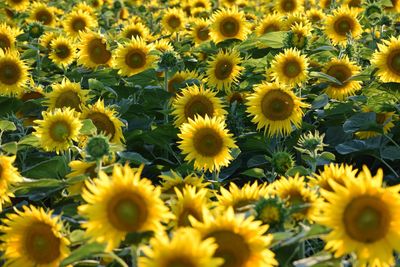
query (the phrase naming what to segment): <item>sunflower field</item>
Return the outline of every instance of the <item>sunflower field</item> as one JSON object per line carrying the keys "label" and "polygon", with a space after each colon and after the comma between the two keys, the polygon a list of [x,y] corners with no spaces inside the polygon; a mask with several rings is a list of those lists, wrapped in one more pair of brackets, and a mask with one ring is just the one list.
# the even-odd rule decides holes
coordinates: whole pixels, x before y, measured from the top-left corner
{"label": "sunflower field", "polygon": [[17,267],[271,267],[275,266],[302,267],[400,267],[400,0],[0,0],[0,266]]}

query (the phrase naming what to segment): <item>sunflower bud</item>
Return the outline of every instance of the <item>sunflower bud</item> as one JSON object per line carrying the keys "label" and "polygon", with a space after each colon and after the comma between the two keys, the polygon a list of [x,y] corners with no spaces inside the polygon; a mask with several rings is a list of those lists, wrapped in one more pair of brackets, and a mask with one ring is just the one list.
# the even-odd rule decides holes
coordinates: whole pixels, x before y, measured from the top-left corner
{"label": "sunflower bud", "polygon": [[43,27],[40,23],[34,22],[28,25],[28,30],[29,36],[33,38],[37,38],[41,36],[42,35],[44,31]]}
{"label": "sunflower bud", "polygon": [[277,229],[281,228],[282,224],[285,220],[286,215],[287,217],[286,211],[282,202],[279,198],[273,197],[275,198],[263,198],[258,201],[255,206],[254,210],[256,215],[255,216],[256,219],[261,221],[265,224],[269,224],[272,229]]}
{"label": "sunflower bud", "polygon": [[167,51],[163,53],[158,64],[158,66],[160,70],[164,70],[172,68],[178,65],[178,58],[175,52],[171,51]]}
{"label": "sunflower bud", "polygon": [[108,155],[110,152],[110,145],[107,137],[100,135],[99,136],[91,137],[88,142],[86,147],[86,151],[91,158],[96,159],[100,159],[104,156]]}
{"label": "sunflower bud", "polygon": [[278,151],[273,154],[271,159],[271,163],[274,169],[277,173],[282,175],[286,173],[288,170],[294,166],[294,162],[291,154],[285,151]]}

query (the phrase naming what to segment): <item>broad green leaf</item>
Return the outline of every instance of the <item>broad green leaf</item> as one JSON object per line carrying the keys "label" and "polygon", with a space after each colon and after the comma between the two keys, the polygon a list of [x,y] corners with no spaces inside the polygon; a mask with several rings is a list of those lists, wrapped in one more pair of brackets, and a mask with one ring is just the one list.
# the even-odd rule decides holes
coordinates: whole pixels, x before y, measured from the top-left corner
{"label": "broad green leaf", "polygon": [[33,178],[37,179],[42,178],[48,178],[50,177],[56,179],[64,177],[68,172],[68,167],[64,157],[60,156],[56,156],[52,158],[51,159],[45,160],[33,166],[22,172],[24,176]]}
{"label": "broad green leaf", "polygon": [[399,160],[400,158],[400,149],[398,147],[394,146],[388,146],[384,148],[381,153],[382,158],[392,160]]}
{"label": "broad green leaf", "polygon": [[0,130],[3,131],[15,131],[16,129],[16,127],[14,123],[10,121],[5,120],[1,120],[0,123]]}
{"label": "broad green leaf", "polygon": [[362,113],[357,113],[349,118],[343,125],[343,130],[347,133],[353,133],[359,131],[373,131],[381,133],[383,132],[382,126],[376,123],[376,114],[372,112],[364,112]]}
{"label": "broad green leaf", "polygon": [[60,266],[63,267],[67,266],[67,265],[75,263],[75,262],[86,258],[90,258],[95,256],[96,254],[103,253],[105,249],[106,246],[104,244],[94,243],[91,243],[84,245],[75,250],[66,258],[61,262]]}
{"label": "broad green leaf", "polygon": [[309,76],[315,78],[316,78],[333,83],[337,85],[342,85],[342,83],[334,77],[331,76],[322,72],[310,72]]}
{"label": "broad green leaf", "polygon": [[264,170],[260,168],[251,168],[253,169],[249,169],[241,173],[242,174],[250,177],[257,178],[264,178],[265,176]]}
{"label": "broad green leaf", "polygon": [[18,149],[17,143],[15,142],[10,142],[8,143],[2,144],[1,146],[2,150],[10,154],[14,154],[15,155],[17,153]]}
{"label": "broad green leaf", "polygon": [[123,152],[117,152],[118,156],[122,158],[130,161],[134,163],[135,164],[147,164],[145,165],[152,163],[137,152],[129,152],[125,151]]}
{"label": "broad green leaf", "polygon": [[80,128],[80,133],[84,135],[95,135],[97,131],[97,129],[95,125],[93,123],[91,119],[86,119],[82,121],[83,124],[81,130]]}

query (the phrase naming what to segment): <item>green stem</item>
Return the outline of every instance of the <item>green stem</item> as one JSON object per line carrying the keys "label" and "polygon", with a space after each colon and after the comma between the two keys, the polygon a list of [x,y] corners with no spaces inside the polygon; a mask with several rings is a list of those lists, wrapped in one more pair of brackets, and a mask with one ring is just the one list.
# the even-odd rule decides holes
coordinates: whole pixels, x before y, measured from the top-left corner
{"label": "green stem", "polygon": [[398,149],[400,149],[400,145],[396,142],[390,137],[388,135],[384,134],[383,136],[390,140]]}
{"label": "green stem", "polygon": [[129,267],[128,264],[125,263],[119,256],[112,252],[110,252],[109,255],[111,257],[116,261],[123,267]]}
{"label": "green stem", "polygon": [[397,178],[400,177],[398,173],[384,160],[383,159],[372,154],[368,154],[370,155],[381,162],[389,169],[390,169],[390,170]]}
{"label": "green stem", "polygon": [[137,247],[133,245],[132,247],[131,245],[131,258],[132,256],[131,265],[133,267],[137,267],[138,265],[138,257],[137,253],[138,255]]}
{"label": "green stem", "polygon": [[[169,68],[165,69],[164,76],[164,88],[167,93],[168,91],[168,69]],[[167,125],[168,121],[168,109],[169,101],[166,101],[165,105],[164,109],[165,107],[165,115],[164,120]]]}

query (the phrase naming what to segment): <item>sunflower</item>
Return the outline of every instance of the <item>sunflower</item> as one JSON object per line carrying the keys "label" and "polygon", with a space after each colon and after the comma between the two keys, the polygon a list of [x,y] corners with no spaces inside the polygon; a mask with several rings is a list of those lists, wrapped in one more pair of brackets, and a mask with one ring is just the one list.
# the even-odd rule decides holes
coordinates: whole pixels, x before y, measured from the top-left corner
{"label": "sunflower", "polygon": [[215,216],[207,216],[203,223],[192,220],[193,227],[201,232],[203,239],[214,238],[218,247],[213,257],[219,257],[224,259],[224,263],[221,267],[266,267],[275,266],[278,264],[274,257],[274,253],[268,249],[273,237],[265,232],[268,230],[268,225],[261,225],[261,221],[255,221],[252,216],[246,218],[243,214],[235,215],[233,208],[228,208],[227,210]]}
{"label": "sunflower", "polygon": [[13,267],[28,266],[54,267],[59,265],[62,260],[68,256],[69,252],[68,246],[70,241],[62,234],[63,227],[60,216],[52,216],[52,211],[46,212],[41,208],[37,208],[33,206],[23,206],[23,211],[15,210],[17,214],[8,214],[6,219],[3,219],[2,234],[0,238],[2,241],[3,257],[5,260],[5,266]]}
{"label": "sunflower", "polygon": [[358,170],[353,168],[351,165],[343,164],[335,164],[331,163],[330,165],[324,165],[322,172],[320,169],[319,174],[314,174],[314,177],[309,177],[309,183],[308,181],[309,186],[313,187],[317,187],[321,190],[329,191],[333,191],[333,190],[330,184],[331,179],[337,184],[344,185],[346,180],[354,178]]}
{"label": "sunflower", "polygon": [[178,86],[181,86],[185,81],[190,80],[196,80],[200,82],[200,84],[203,80],[203,76],[198,74],[196,71],[183,70],[185,71],[179,71],[174,74],[168,81],[168,86],[167,84],[168,90],[169,92],[175,95],[177,94],[181,94],[181,91],[177,91],[177,89],[183,90],[184,88],[189,86],[189,83],[185,83],[185,86],[182,88],[178,88]]}
{"label": "sunflower", "polygon": [[43,120],[35,120],[34,122],[38,126],[34,126],[35,131],[33,135],[38,136],[41,147],[46,151],[55,151],[57,154],[70,148],[72,141],[77,141],[78,139],[79,132],[82,126],[82,123],[77,116],[74,110],[67,108],[62,109],[58,108],[51,111],[43,111],[42,114]]}
{"label": "sunflower", "polygon": [[308,107],[308,105],[302,102],[300,98],[296,96],[292,91],[276,83],[263,83],[255,87],[255,92],[249,96],[246,105],[248,106],[247,111],[253,117],[252,122],[257,124],[257,129],[264,128],[264,134],[268,131],[268,135],[272,136],[276,134],[287,135],[292,131],[292,124],[297,128],[299,128],[302,122],[303,113],[302,108]]}
{"label": "sunflower", "polygon": [[136,170],[131,169],[128,165],[123,166],[115,165],[111,177],[101,171],[99,173],[99,178],[85,183],[86,187],[83,191],[82,196],[87,203],[78,207],[79,213],[88,220],[82,224],[82,228],[86,228],[86,236],[93,241],[107,244],[106,250],[110,251],[119,246],[120,242],[124,239],[127,233],[137,232],[152,231],[157,232],[162,230],[162,226],[161,222],[165,221],[171,217],[169,213],[168,209],[160,198],[160,188],[152,185],[150,180],[141,177],[143,166]]}
{"label": "sunflower", "polygon": [[346,254],[355,253],[360,266],[395,266],[393,250],[400,251],[400,234],[398,230],[400,226],[400,199],[398,193],[398,187],[382,187],[383,173],[380,168],[374,177],[372,176],[368,168],[364,166],[362,171],[357,178],[353,178],[344,180],[344,184],[339,184],[331,180],[330,185],[333,191],[322,190],[322,195],[327,201],[320,205],[321,213],[317,219],[319,224],[329,227],[331,231],[325,238],[326,244],[325,249],[333,252],[335,257],[340,257]]}
{"label": "sunflower", "polygon": [[6,50],[9,49],[11,50],[15,48],[16,37],[22,33],[24,32],[18,28],[13,28],[9,26],[5,23],[1,23],[0,26],[0,49]]}
{"label": "sunflower", "polygon": [[50,48],[49,58],[56,64],[61,66],[66,67],[72,63],[75,59],[76,55],[76,49],[75,45],[71,40],[67,38],[62,36],[58,36],[51,41]]}
{"label": "sunflower", "polygon": [[161,190],[164,195],[168,195],[169,198],[172,193],[172,195],[176,195],[176,193],[175,188],[181,191],[187,186],[194,187],[198,190],[205,188],[210,185],[210,181],[209,183],[203,176],[200,177],[193,173],[183,177],[178,173],[171,170],[171,174],[170,175],[164,174],[165,175],[161,175],[158,177],[162,180],[161,185]]}
{"label": "sunflower", "polygon": [[179,127],[183,123],[188,122],[188,118],[193,119],[198,115],[203,117],[207,114],[209,117],[220,116],[224,116],[227,112],[223,108],[222,102],[220,98],[216,97],[216,92],[203,88],[203,86],[193,85],[184,89],[180,93],[175,99],[172,105],[173,110],[172,113],[175,117],[174,126]]}
{"label": "sunflower", "polygon": [[219,0],[219,1],[223,7],[230,8],[232,8],[236,7],[239,1],[240,0]]}
{"label": "sunflower", "polygon": [[361,68],[354,63],[349,60],[347,56],[340,59],[336,58],[331,59],[324,67],[323,72],[330,76],[334,77],[342,83],[342,85],[334,84],[333,83],[328,85],[324,92],[331,98],[341,100],[345,100],[349,96],[355,95],[355,92],[361,89],[362,81],[353,80],[347,81],[352,77],[360,73]]}
{"label": "sunflower", "polygon": [[153,43],[152,43],[155,50],[157,50],[163,53],[169,51],[174,51],[174,49],[172,45],[169,40],[165,39],[160,39],[158,40],[157,40]]}
{"label": "sunflower", "polygon": [[305,15],[304,17],[304,13],[300,12],[295,12],[297,13],[292,13],[288,15],[286,20],[285,23],[285,27],[288,31],[289,30],[294,26],[297,24],[302,25],[307,28],[307,29],[310,33],[313,28],[312,29],[311,23]]}
{"label": "sunflower", "polygon": [[9,156],[0,155],[0,212],[4,209],[2,208],[5,203],[11,203],[10,197],[14,197],[14,195],[11,191],[10,189],[16,184],[22,181],[22,178],[17,169],[13,165],[13,164],[15,160],[15,156],[7,157]]}
{"label": "sunflower", "polygon": [[285,49],[284,52],[277,55],[275,57],[271,64],[271,73],[272,79],[279,83],[286,85],[292,86],[296,85],[300,86],[308,77],[308,73],[307,69],[309,65],[309,60],[305,55],[301,55],[299,50],[293,48]]}
{"label": "sunflower", "polygon": [[210,0],[193,0],[195,1],[190,1],[191,6],[194,8],[202,8],[206,10],[211,10],[212,8],[212,4]]}
{"label": "sunflower", "polygon": [[105,101],[99,100],[94,104],[83,108],[81,119],[91,119],[94,125],[96,126],[98,133],[104,133],[105,135],[110,137],[110,141],[115,143],[120,144],[124,141],[124,137],[122,131],[122,126],[124,125],[121,120],[116,117],[116,111],[109,107],[105,107],[104,102]]}
{"label": "sunflower", "polygon": [[274,7],[275,11],[276,11],[281,14],[285,14],[292,13],[301,12],[303,8],[302,1],[296,0],[277,0],[275,3]]}
{"label": "sunflower", "polygon": [[144,24],[140,22],[130,24],[126,24],[121,31],[119,35],[123,38],[130,40],[133,38],[136,39],[140,38],[141,39],[145,41],[151,40],[152,38],[150,31]]}
{"label": "sunflower", "polygon": [[331,0],[320,0],[318,4],[321,9],[326,10],[330,9],[332,5],[335,2]]}
{"label": "sunflower", "polygon": [[378,44],[378,50],[372,56],[371,63],[378,68],[377,74],[382,82],[386,83],[391,82],[400,83],[400,37],[396,38],[391,36],[390,40],[384,40],[382,44]]}
{"label": "sunflower", "polygon": [[357,10],[352,8],[345,7],[341,7],[341,8],[334,10],[332,15],[327,17],[325,23],[325,32],[331,41],[335,45],[346,45],[349,34],[354,39],[358,39],[362,32],[362,28],[357,18],[358,14]]}
{"label": "sunflower", "polygon": [[30,9],[30,15],[29,19],[32,21],[37,21],[47,26],[54,26],[56,23],[56,16],[55,16],[57,9],[54,7],[50,7],[45,3],[37,2],[35,2],[31,4]]}
{"label": "sunflower", "polygon": [[[395,126],[393,122],[394,120],[394,116],[395,112],[380,112],[376,113],[376,123],[382,126],[383,128],[383,133],[386,134]],[[367,139],[375,137],[380,135],[380,133],[373,131],[359,131],[354,134],[360,139]],[[365,111],[370,112],[370,109]]]}
{"label": "sunflower", "polygon": [[95,68],[102,65],[108,66],[112,65],[111,64],[112,55],[107,46],[106,39],[101,35],[97,33],[91,32],[85,32],[81,34],[81,42],[78,47],[80,51],[79,50],[78,57],[78,64],[82,65],[88,68]]}
{"label": "sunflower", "polygon": [[171,239],[164,233],[158,235],[150,240],[150,246],[145,247],[143,248],[144,256],[139,257],[139,267],[153,267],[157,266],[170,267],[176,267],[180,266],[191,267],[217,267],[222,265],[222,259],[212,258],[218,246],[210,239],[202,240],[201,236],[197,230],[185,228],[174,232],[173,236]]}
{"label": "sunflower", "polygon": [[80,10],[76,10],[68,14],[63,22],[63,27],[65,31],[70,37],[74,38],[78,38],[80,34],[82,31],[86,31],[95,28],[97,25],[97,20],[89,13],[85,11]]}
{"label": "sunflower", "polygon": [[[70,173],[66,175],[66,178],[71,179],[82,175],[87,176],[91,178],[93,178],[97,177],[96,166],[96,162],[86,162],[78,160],[76,160],[69,162],[68,166],[72,169]],[[77,182],[70,185],[67,189],[71,196],[72,195],[80,195],[82,192],[85,184],[84,180]]]}
{"label": "sunflower", "polygon": [[94,16],[96,12],[93,7],[89,5],[85,2],[79,2],[72,8],[71,12],[73,12],[80,11],[85,12],[93,16]]}
{"label": "sunflower", "polygon": [[257,36],[261,36],[265,34],[270,32],[274,32],[283,30],[282,17],[281,15],[274,13],[275,14],[270,14],[266,15],[262,21],[259,24],[256,29]]}
{"label": "sunflower", "polygon": [[26,10],[30,3],[30,0],[7,0],[5,1],[10,8],[16,11],[22,11]]}
{"label": "sunflower", "polygon": [[45,32],[44,34],[40,36],[39,41],[40,45],[49,50],[51,49],[50,46],[51,42],[60,35],[60,34],[56,32],[52,32],[48,31],[50,32]]}
{"label": "sunflower", "polygon": [[245,18],[245,14],[241,11],[234,7],[230,9],[224,8],[215,12],[211,18],[210,23],[210,35],[213,41],[217,44],[225,40],[230,39],[238,39],[242,41],[245,39],[250,32],[249,25]]}
{"label": "sunflower", "polygon": [[310,36],[311,29],[307,26],[302,24],[303,23],[295,23],[290,29],[291,34],[292,34],[289,40],[290,44],[296,48],[298,49],[302,49],[306,47],[308,42],[308,39]]}
{"label": "sunflower", "polygon": [[166,10],[166,11],[163,15],[161,22],[163,29],[170,33],[174,33],[183,30],[185,26],[186,20],[184,12],[180,9],[174,8],[170,8]]}
{"label": "sunflower", "polygon": [[400,12],[400,1],[398,0],[390,0],[390,1],[392,5],[391,7],[385,7],[385,11],[386,9],[387,11],[396,13],[397,11],[397,13]]}
{"label": "sunflower", "polygon": [[324,13],[319,9],[313,8],[310,9],[306,11],[306,13],[307,16],[309,21],[313,24],[318,24],[322,22],[325,18],[326,17]]}
{"label": "sunflower", "polygon": [[[350,8],[355,8],[360,10],[361,11],[363,7],[363,0],[346,0],[344,4],[345,4]],[[392,1],[392,2],[396,2],[394,1],[396,0]],[[399,9],[398,11],[400,11]],[[400,5],[399,6],[400,8]]]}
{"label": "sunflower", "polygon": [[151,66],[156,59],[156,56],[150,55],[149,52],[154,48],[150,45],[147,45],[143,39],[139,38],[132,38],[131,41],[119,46],[115,53],[114,68],[119,69],[118,74],[125,76],[131,76],[137,74],[146,70],[151,67]]}
{"label": "sunflower", "polygon": [[10,50],[4,51],[0,48],[0,93],[3,95],[14,95],[18,94],[22,92],[28,80],[28,67],[25,62],[20,59],[19,53],[15,50]]}
{"label": "sunflower", "polygon": [[196,19],[194,23],[194,25],[191,30],[191,35],[193,39],[195,44],[198,45],[211,39],[209,26],[209,22],[203,19]]}
{"label": "sunflower", "polygon": [[85,90],[81,89],[80,83],[74,83],[67,79],[63,79],[62,83],[57,83],[52,85],[52,91],[47,93],[46,92],[47,104],[50,109],[68,107],[76,111],[81,112],[81,106],[84,106],[89,99],[89,90]]}

